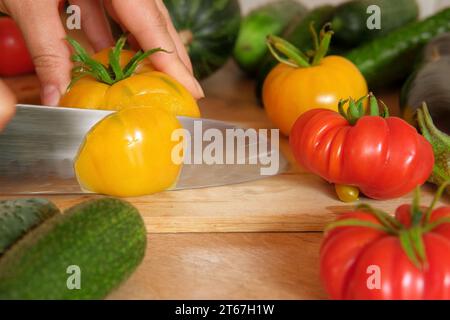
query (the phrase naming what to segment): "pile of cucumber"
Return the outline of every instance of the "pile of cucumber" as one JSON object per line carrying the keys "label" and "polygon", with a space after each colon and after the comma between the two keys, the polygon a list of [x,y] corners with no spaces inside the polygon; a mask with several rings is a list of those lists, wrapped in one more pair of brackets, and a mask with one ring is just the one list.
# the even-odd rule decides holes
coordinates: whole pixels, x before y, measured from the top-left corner
{"label": "pile of cucumber", "polygon": [[48,201],[40,199],[5,201],[0,202],[0,300],[11,299],[101,299],[105,297],[131,274],[142,261],[146,248],[146,230],[141,215],[131,204],[117,199],[104,198],[86,202],[73,207],[61,214],[55,205]]}
{"label": "pile of cucumber", "polygon": [[[264,48],[264,40],[268,34],[281,36],[305,52],[312,49],[313,43],[310,34],[310,24],[313,20],[317,32],[325,23],[330,22],[335,34],[332,41],[330,54],[338,54],[347,57],[357,66],[365,77],[371,89],[393,85],[397,81],[406,79],[411,72],[414,62],[422,47],[437,35],[450,31],[450,8],[446,9],[423,21],[418,21],[419,9],[416,0],[352,0],[337,6],[328,5],[316,8],[310,11],[299,10],[299,3],[292,1],[272,2],[262,7],[254,9],[243,21],[241,28],[238,44],[234,51],[234,58],[246,73],[254,77],[257,82],[258,97],[260,97],[262,85],[268,73],[277,63],[268,50]],[[373,7],[380,8],[381,29],[370,30],[367,26],[367,19],[374,14]],[[293,17],[288,14],[280,14],[281,8],[294,12],[301,11]],[[263,28],[260,24],[262,20],[267,23],[274,28]]]}

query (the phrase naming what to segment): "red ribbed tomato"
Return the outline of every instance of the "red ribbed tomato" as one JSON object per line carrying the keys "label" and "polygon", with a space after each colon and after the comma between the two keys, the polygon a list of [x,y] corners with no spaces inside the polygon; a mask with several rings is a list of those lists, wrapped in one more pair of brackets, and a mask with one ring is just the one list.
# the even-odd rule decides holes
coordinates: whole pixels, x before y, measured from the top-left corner
{"label": "red ribbed tomato", "polygon": [[431,145],[410,125],[402,119],[395,117],[389,117],[387,109],[380,116],[377,101],[372,95],[370,101],[370,115],[366,115],[361,98],[358,102],[350,101],[350,105],[347,113],[343,111],[344,100],[340,104],[340,113],[328,110],[320,109],[311,110],[300,117],[293,127],[290,138],[290,144],[296,159],[303,167],[330,182],[339,185],[347,185],[357,187],[368,197],[376,199],[385,199],[394,198],[407,194],[417,186],[423,184],[429,177],[432,171],[434,163],[434,157]]}
{"label": "red ribbed tomato", "polygon": [[[395,218],[385,213],[363,205],[357,211],[344,214],[327,229],[320,253],[320,269],[321,279],[331,299],[391,299],[450,299],[450,207],[432,208],[421,208],[417,205],[403,205],[397,209]],[[444,190],[441,188],[437,196]]]}

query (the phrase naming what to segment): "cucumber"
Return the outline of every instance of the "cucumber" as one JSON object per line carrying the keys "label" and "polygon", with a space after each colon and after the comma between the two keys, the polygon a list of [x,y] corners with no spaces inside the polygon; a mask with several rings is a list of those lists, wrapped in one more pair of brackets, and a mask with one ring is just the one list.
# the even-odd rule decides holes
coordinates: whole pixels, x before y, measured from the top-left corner
{"label": "cucumber", "polygon": [[268,51],[266,44],[266,37],[269,35],[280,35],[294,17],[303,16],[308,10],[300,3],[294,0],[284,0],[267,4],[252,11],[242,20],[240,32],[234,50],[234,58],[243,71],[250,74],[255,72]]}
{"label": "cucumber", "polygon": [[4,254],[6,250],[25,234],[32,229],[48,219],[59,213],[59,209],[52,203],[44,199],[19,199],[17,200],[12,200],[0,201],[0,255]]}
{"label": "cucumber", "polygon": [[[313,42],[310,30],[310,25],[313,21],[315,28],[318,33],[323,26],[330,21],[334,13],[335,7],[330,5],[323,5],[311,11],[304,16],[300,16],[293,20],[283,33],[282,37],[300,49],[305,52],[313,49]],[[265,79],[270,72],[279,62],[268,51],[259,69],[256,79],[256,95],[260,101],[262,94],[262,89]]]}
{"label": "cucumber", "polygon": [[[336,10],[332,23],[332,28],[335,32],[335,38],[338,43],[343,44],[349,47],[354,47],[364,42],[386,35],[392,31],[404,25],[417,20],[419,13],[418,3],[414,0],[355,0],[340,5]],[[366,13],[370,5],[375,5],[380,8],[381,18],[381,29],[376,29],[372,30],[367,27],[367,22],[372,13]]]}
{"label": "cucumber", "polygon": [[[142,219],[138,211],[129,203],[116,199],[104,198],[86,202],[71,208],[61,215],[55,216],[28,234],[11,248],[5,254],[0,260],[0,299],[102,299],[131,274],[142,260],[146,249],[146,230]],[[80,289],[75,289],[67,284],[77,284],[69,277],[78,275],[68,267],[72,266],[79,267],[80,275]]]}
{"label": "cucumber", "polygon": [[412,23],[397,30],[381,38],[376,39],[364,45],[349,52],[346,57],[356,65],[365,77],[368,82],[370,87],[374,88],[385,87],[391,85],[397,81],[405,79],[412,71],[414,65],[414,61],[422,48],[434,37],[450,30],[450,8],[448,8],[422,21]]}

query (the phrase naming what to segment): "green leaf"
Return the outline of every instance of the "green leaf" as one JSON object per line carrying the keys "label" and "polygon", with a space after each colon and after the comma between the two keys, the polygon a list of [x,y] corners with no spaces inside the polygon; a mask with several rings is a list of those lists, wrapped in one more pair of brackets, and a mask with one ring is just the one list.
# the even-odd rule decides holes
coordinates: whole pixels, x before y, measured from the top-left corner
{"label": "green leaf", "polygon": [[389,232],[395,234],[396,230],[403,229],[404,227],[399,221],[387,213],[381,210],[376,209],[367,204],[361,204],[356,207],[357,210],[361,210],[368,213],[373,215],[379,222],[387,228],[387,229],[391,231]]}
{"label": "green leaf", "polygon": [[161,48],[156,48],[145,52],[139,51],[129,62],[125,67],[124,70],[124,78],[126,78],[132,75],[135,71],[139,63],[150,56],[150,55],[154,54],[158,52],[171,53]]}
{"label": "green leaf", "polygon": [[116,44],[116,45],[112,51],[110,51],[109,56],[109,62],[115,76],[115,81],[119,81],[123,79],[124,78],[124,74],[122,69],[120,66],[120,59],[121,53],[125,45],[127,37],[128,36],[124,35],[119,38],[119,39]]}
{"label": "green leaf", "polygon": [[314,66],[319,65],[324,57],[327,55],[331,42],[332,37],[334,33],[330,28],[331,24],[328,23],[322,28],[321,35],[322,38],[320,42],[319,47],[316,51],[316,53],[313,59],[312,64]]}
{"label": "green leaf", "polygon": [[421,227],[414,227],[409,230],[409,233],[410,237],[414,248],[420,260],[422,266],[428,265],[427,264],[427,260],[425,248],[423,240],[423,232]]}
{"label": "green leaf", "polygon": [[422,269],[422,266],[418,258],[414,249],[414,246],[410,237],[410,235],[408,231],[405,230],[400,232],[399,237],[401,244],[402,247],[405,253],[413,264],[413,265],[419,269]]}
{"label": "green leaf", "polygon": [[371,116],[379,116],[379,107],[377,99],[371,92],[369,95],[370,113]]}
{"label": "green leaf", "polygon": [[[300,50],[293,45],[287,41],[279,37],[270,34],[267,38],[267,45],[270,51],[275,58],[281,63],[283,63],[295,68],[300,67],[308,67],[310,66],[308,57]],[[284,55],[285,57],[281,56]]]}
{"label": "green leaf", "polygon": [[389,230],[384,227],[384,226],[367,221],[362,220],[358,219],[342,219],[344,220],[339,220],[334,222],[330,224],[325,228],[325,232],[328,232],[333,229],[340,227],[364,227],[374,229],[383,232],[389,233]]}
{"label": "green leaf", "polygon": [[449,217],[446,217],[438,219],[437,220],[431,223],[429,223],[423,228],[424,232],[424,233],[429,232],[441,225],[444,224],[450,223],[450,219]]}
{"label": "green leaf", "polygon": [[427,224],[430,220],[432,213],[435,207],[441,198],[443,193],[450,184],[450,180],[448,180],[439,186],[439,187],[426,213],[425,224]]}
{"label": "green leaf", "polygon": [[423,214],[420,205],[420,188],[421,187],[417,186],[414,191],[413,203],[411,207],[411,225],[413,226],[417,225],[421,223],[423,218]]}

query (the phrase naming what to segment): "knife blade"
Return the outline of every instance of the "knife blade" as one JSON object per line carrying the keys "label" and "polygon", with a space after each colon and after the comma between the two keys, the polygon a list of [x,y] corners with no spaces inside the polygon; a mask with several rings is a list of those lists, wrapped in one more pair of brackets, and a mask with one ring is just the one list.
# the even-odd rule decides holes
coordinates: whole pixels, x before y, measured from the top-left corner
{"label": "knife blade", "polygon": [[[112,113],[112,111],[78,109],[25,105],[17,105],[16,115],[0,135],[0,194],[78,194],[85,193],[78,184],[73,167],[73,163],[79,148],[85,136],[94,125]],[[262,164],[258,162],[254,164],[214,164],[196,163],[184,164],[177,185],[173,190],[191,189],[226,185],[261,179],[268,176],[261,175]],[[238,129],[235,125],[225,122],[207,119],[196,119],[184,117],[177,117],[185,130],[194,135],[196,125],[200,120],[203,133],[209,129],[217,129],[225,136],[228,129]],[[288,167],[288,163],[278,149],[272,146],[269,138],[261,139],[258,144],[267,143],[268,148],[258,148],[258,157],[267,157],[278,158],[278,173],[285,171]],[[196,157],[195,153],[202,152],[207,144],[203,144],[200,149],[191,147],[191,153],[184,155],[192,159]],[[237,144],[233,144],[233,150],[225,149],[225,153],[236,152]],[[244,148],[248,150],[252,147],[248,141]],[[248,158],[250,152],[245,152],[244,156]],[[241,159],[248,163],[247,159]]]}

